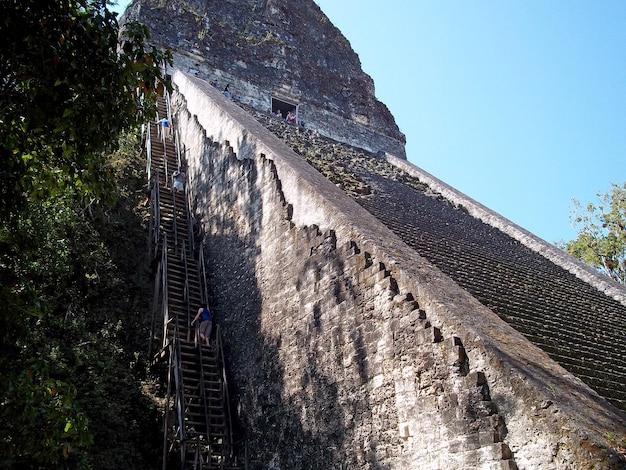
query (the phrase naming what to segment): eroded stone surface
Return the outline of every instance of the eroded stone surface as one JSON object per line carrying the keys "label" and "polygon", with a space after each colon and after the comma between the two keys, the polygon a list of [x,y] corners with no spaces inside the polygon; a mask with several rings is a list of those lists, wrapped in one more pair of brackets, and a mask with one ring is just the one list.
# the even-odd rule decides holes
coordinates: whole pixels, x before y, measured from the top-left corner
{"label": "eroded stone surface", "polygon": [[386,151],[405,159],[405,137],[399,130],[393,117],[385,105],[376,99],[373,80],[361,70],[360,60],[345,37],[328,19],[313,0],[247,0],[210,2],[198,0],[134,0],[128,10],[125,19],[137,19],[148,26],[155,44],[173,50],[176,68],[205,79],[217,81],[220,92],[229,83],[231,94],[246,103],[252,100],[263,110],[270,109],[272,96],[298,105],[299,119],[305,120],[309,126],[332,138],[375,151]]}
{"label": "eroded stone surface", "polygon": [[626,410],[626,355],[623,348],[626,343],[626,306],[610,297],[501,231],[468,214],[465,208],[456,206],[422,182],[376,155],[333,141],[302,128],[298,128],[248,108],[247,110],[330,180],[335,183],[422,255],[558,362],[618,407]]}
{"label": "eroded stone surface", "polygon": [[[174,78],[182,93],[175,101],[176,118],[189,158],[190,189],[207,243],[212,305],[225,336],[234,404],[255,467],[277,468],[623,468],[618,446],[626,428],[626,418],[480,303],[363,208],[252,119],[250,115],[198,81],[178,75]],[[385,181],[378,181],[374,193],[384,197]],[[399,184],[402,179],[391,167],[389,181]],[[451,205],[436,195],[424,195],[440,204]],[[360,173],[354,180],[369,185],[366,175]]]}

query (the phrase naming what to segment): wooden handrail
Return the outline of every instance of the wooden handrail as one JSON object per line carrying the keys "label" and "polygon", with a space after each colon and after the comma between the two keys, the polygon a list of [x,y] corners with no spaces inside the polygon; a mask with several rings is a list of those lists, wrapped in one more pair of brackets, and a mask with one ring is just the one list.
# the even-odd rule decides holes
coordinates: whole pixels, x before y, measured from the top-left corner
{"label": "wooden handrail", "polygon": [[151,180],[152,168],[152,152],[151,129],[151,123],[143,124],[146,128],[146,138],[145,142],[147,157],[147,163],[146,170],[148,184]]}
{"label": "wooden handrail", "polygon": [[177,219],[177,210],[176,195],[176,191],[173,187],[171,188],[173,199],[173,220],[174,240],[174,244],[175,250],[177,253],[178,249],[178,240]]}
{"label": "wooden handrail", "polygon": [[218,347],[219,363],[222,374],[222,387],[224,399],[224,406],[226,410],[227,431],[226,433],[228,441],[228,447],[229,457],[232,458],[233,456],[232,420],[230,410],[230,405],[226,372],[225,365],[223,358],[224,358],[223,346],[221,338],[221,332],[218,324],[216,328],[216,346]]}
{"label": "wooden handrail", "polygon": [[187,183],[184,187],[185,189],[185,194],[188,208],[187,213],[187,228],[188,236],[189,256],[193,256],[193,254],[195,247],[195,242],[193,232],[193,225],[191,216],[189,208],[191,207],[189,197],[189,193],[187,189]]}
{"label": "wooden handrail", "polygon": [[153,243],[156,247],[158,245],[160,238],[160,226],[161,222],[160,207],[160,188],[159,181],[160,173],[158,168],[155,175],[154,183],[152,191],[153,207],[154,218],[153,223],[154,223],[153,236]]}
{"label": "wooden handrail", "polygon": [[203,305],[206,305],[208,302],[207,281],[206,270],[204,260],[204,244],[201,244],[200,246],[198,264],[198,273],[202,280],[201,285],[201,297]]}
{"label": "wooden handrail", "polygon": [[204,412],[205,418],[206,430],[207,444],[211,447],[210,423],[208,411],[206,392],[205,385],[205,375],[204,371],[203,358],[202,343],[198,342],[197,348],[199,361],[200,373],[199,384],[200,382],[200,395]]}
{"label": "wooden handrail", "polygon": [[152,315],[150,331],[150,335],[148,347],[148,357],[151,362],[153,358],[152,353],[153,345],[155,337],[156,324],[156,320],[158,311],[158,300],[160,285],[162,264],[163,263],[159,262],[155,278],[154,291],[152,305]]}
{"label": "wooden handrail", "polygon": [[162,273],[162,302],[163,324],[163,331],[162,346],[164,350],[167,343],[167,328],[170,320],[169,317],[168,294],[167,271],[167,252],[168,248],[167,235],[166,232],[163,237],[163,243],[162,262],[163,266]]}
{"label": "wooden handrail", "polygon": [[185,413],[184,406],[185,402],[182,376],[182,372],[180,354],[180,343],[178,338],[175,334],[172,344],[172,352],[174,356],[173,366],[174,370],[175,386],[176,393],[175,396],[175,404],[177,411],[177,415],[179,427],[178,433],[180,445],[179,444],[181,464],[181,468],[184,468],[185,456],[185,450],[186,446],[184,445],[185,439]]}
{"label": "wooden handrail", "polygon": [[[189,278],[188,265],[186,251],[185,247],[185,243],[183,240],[183,249],[182,251],[184,254],[183,258],[184,262],[184,268],[185,278],[183,298],[185,302],[186,318],[187,325],[191,324],[191,315],[190,295]],[[190,334],[191,328],[187,328],[187,341],[191,340]]]}
{"label": "wooden handrail", "polygon": [[[167,443],[168,429],[170,401],[171,383],[171,375],[169,372],[168,374],[166,396],[165,395],[163,430],[163,446],[162,465],[162,469],[166,470],[167,466],[167,458],[168,452]],[[169,358],[168,372],[171,371],[173,358],[170,353]]]}

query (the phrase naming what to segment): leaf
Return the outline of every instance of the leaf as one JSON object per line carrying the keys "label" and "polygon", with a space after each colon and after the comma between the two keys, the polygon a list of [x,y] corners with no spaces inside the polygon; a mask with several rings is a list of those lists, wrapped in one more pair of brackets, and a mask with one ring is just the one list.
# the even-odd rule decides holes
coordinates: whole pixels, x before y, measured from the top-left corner
{"label": "leaf", "polygon": [[626,284],[626,233],[624,229],[626,225],[626,182],[621,185],[613,184],[609,193],[597,193],[601,204],[588,203],[585,207],[578,201],[573,201],[574,206],[570,221],[577,230],[579,236],[574,240],[567,242],[565,249],[569,254],[595,268],[620,284]]}

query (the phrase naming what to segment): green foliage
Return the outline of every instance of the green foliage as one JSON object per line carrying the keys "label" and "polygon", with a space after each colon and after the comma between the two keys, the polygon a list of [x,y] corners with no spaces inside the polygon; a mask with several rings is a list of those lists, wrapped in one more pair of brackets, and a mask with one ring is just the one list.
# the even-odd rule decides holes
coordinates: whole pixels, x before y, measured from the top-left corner
{"label": "green foliage", "polygon": [[160,66],[170,59],[168,55],[146,45],[147,29],[136,23],[129,24],[121,36],[121,46],[118,51],[119,29],[115,14],[108,11],[102,1],[88,0],[50,0],[45,2],[30,0],[8,0],[3,2],[3,13],[0,19],[3,46],[0,50],[0,143],[0,156],[3,168],[0,174],[0,218],[9,218],[24,200],[56,195],[68,188],[73,188],[85,203],[98,201],[112,189],[112,182],[101,152],[111,150],[120,131],[130,129],[154,115],[154,107],[149,105],[155,94],[163,89]]}
{"label": "green foliage", "polygon": [[0,438],[4,457],[3,468],[12,460],[27,455],[39,464],[48,464],[58,461],[62,457],[67,458],[74,447],[92,443],[92,436],[87,431],[87,417],[73,406],[76,393],[74,388],[62,381],[50,378],[47,361],[29,361],[25,369],[16,374],[12,374],[1,379],[2,403],[0,410]]}
{"label": "green foliage", "polygon": [[70,241],[75,218],[75,213],[71,205],[71,198],[59,197],[60,198],[27,202],[12,224],[0,226],[0,245],[2,257],[0,261],[0,280],[2,284],[0,297],[0,351],[10,351],[13,345],[26,335],[30,322],[41,318],[49,312],[49,304],[64,293],[72,273],[72,263]]}
{"label": "green foliage", "polygon": [[[19,314],[19,334],[8,335],[2,330],[0,365],[0,393],[4,394],[0,407],[0,454],[7,459],[0,462],[0,468],[58,468],[153,468],[158,464],[160,440],[159,410],[142,390],[151,382],[146,374],[145,339],[148,335],[151,287],[142,214],[133,212],[133,208],[141,209],[145,194],[144,162],[139,155],[137,134],[124,135],[119,149],[109,159],[110,170],[118,182],[115,195],[117,203],[105,209],[85,210],[70,194],[51,200],[30,201],[10,235],[24,243],[9,257],[16,284],[31,286],[38,302]],[[65,414],[60,414],[45,394],[52,384],[62,393]],[[75,435],[59,432],[60,424],[65,418],[86,424],[70,428]],[[48,421],[50,445],[42,448],[40,429]],[[34,376],[30,371],[34,364],[46,368]],[[7,399],[15,389],[17,394],[12,401]],[[6,313],[15,315],[16,309],[7,309]],[[31,419],[36,410],[37,420]],[[12,316],[11,326],[17,323]]]}
{"label": "green foliage", "polygon": [[[115,468],[142,467],[135,445],[144,430],[142,419],[129,418],[141,410],[148,421],[155,418],[141,391],[135,367],[141,362],[134,347],[127,353],[124,346],[133,343],[129,330],[140,338],[141,324],[133,314],[145,309],[135,298],[145,292],[127,277],[141,267],[130,235],[132,266],[115,263],[126,244],[120,242],[119,231],[131,234],[130,226],[141,228],[136,216],[116,201],[134,200],[140,193],[130,185],[117,185],[134,162],[127,150],[137,144],[137,136],[127,139],[131,144],[119,150],[119,135],[154,117],[156,97],[165,87],[161,66],[172,61],[169,54],[149,46],[147,28],[136,23],[127,24],[123,32],[103,0],[3,0],[0,21],[0,253],[0,467],[6,468]],[[98,457],[87,451],[93,437],[98,443]]]}
{"label": "green foliage", "polygon": [[622,185],[613,184],[611,189],[607,194],[598,193],[599,203],[590,203],[585,206],[575,199],[570,219],[579,236],[575,239],[560,245],[572,256],[594,267],[621,284],[626,284],[626,182]]}

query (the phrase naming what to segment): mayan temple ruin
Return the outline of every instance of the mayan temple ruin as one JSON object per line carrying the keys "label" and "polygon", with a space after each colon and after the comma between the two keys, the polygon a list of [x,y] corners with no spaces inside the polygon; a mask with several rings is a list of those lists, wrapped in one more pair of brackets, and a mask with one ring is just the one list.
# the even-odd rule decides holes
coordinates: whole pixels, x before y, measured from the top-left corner
{"label": "mayan temple ruin", "polygon": [[[159,303],[163,321],[154,336],[171,371],[172,410],[165,425],[164,461],[172,468],[335,469],[626,469],[626,289],[408,162],[404,138],[387,107],[376,99],[372,80],[363,70],[348,41],[312,0],[134,0],[123,17],[147,24],[155,45],[172,50],[175,64],[168,70],[174,91],[160,105],[160,116],[170,119],[172,136],[160,136],[155,124],[150,125],[148,152],[155,213],[152,230],[163,281]],[[215,316],[215,340],[208,348],[194,344],[187,320],[205,302]],[[184,191],[172,189],[172,172],[184,173]]]}

